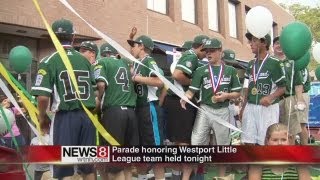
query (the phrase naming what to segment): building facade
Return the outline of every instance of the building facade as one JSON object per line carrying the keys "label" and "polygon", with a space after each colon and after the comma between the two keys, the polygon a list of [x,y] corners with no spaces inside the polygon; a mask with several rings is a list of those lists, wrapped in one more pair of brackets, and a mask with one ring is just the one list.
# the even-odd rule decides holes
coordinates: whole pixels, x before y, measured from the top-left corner
{"label": "building facade", "polygon": [[[282,27],[295,19],[291,15],[271,0],[263,0],[259,1],[253,0],[128,0],[124,1],[112,0],[69,0],[70,5],[85,19],[95,27],[106,34],[127,49],[129,48],[126,41],[130,31],[133,26],[138,28],[137,36],[144,34],[149,36],[162,47],[167,48],[181,45],[184,41],[193,39],[193,37],[199,34],[205,34],[211,37],[215,37],[221,40],[224,48],[233,49],[236,53],[236,59],[248,60],[253,58],[250,48],[244,35],[247,32],[245,24],[245,15],[251,8],[260,5],[266,7],[272,12],[274,21],[270,34],[273,36],[279,35]],[[22,74],[21,78],[26,84],[29,89],[31,85],[31,80],[35,75],[38,61],[55,50],[43,23],[32,1],[28,0],[0,0],[0,59],[9,69],[7,60],[10,49],[18,45],[25,45],[32,51],[34,58],[33,64],[28,72]],[[77,43],[86,40],[97,40],[102,39],[80,19],[71,12],[61,3],[57,0],[53,1],[47,1],[41,0],[40,6],[46,18],[50,24],[56,19],[65,18],[73,21],[77,35]],[[97,41],[98,45],[104,41]]]}

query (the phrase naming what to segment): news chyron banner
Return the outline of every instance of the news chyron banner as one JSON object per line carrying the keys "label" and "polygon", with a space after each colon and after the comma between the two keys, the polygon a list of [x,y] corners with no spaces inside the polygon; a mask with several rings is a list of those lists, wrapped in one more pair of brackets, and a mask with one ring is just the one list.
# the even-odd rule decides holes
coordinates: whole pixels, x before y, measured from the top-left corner
{"label": "news chyron banner", "polygon": [[23,153],[19,155],[11,151],[9,153],[1,148],[0,149],[0,164],[5,163],[26,162],[35,163],[58,164],[96,163],[110,163],[119,164],[128,163],[228,163],[232,164],[239,163],[272,163],[276,162],[309,164],[320,163],[320,146],[134,146],[130,147],[114,146],[27,146],[22,149]]}

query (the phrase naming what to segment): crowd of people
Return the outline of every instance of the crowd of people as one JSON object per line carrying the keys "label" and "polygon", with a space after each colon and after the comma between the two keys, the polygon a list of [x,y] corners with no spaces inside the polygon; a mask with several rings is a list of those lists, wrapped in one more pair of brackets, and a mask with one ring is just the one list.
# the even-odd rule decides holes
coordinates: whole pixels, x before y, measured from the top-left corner
{"label": "crowd of people", "polygon": [[[178,145],[231,145],[230,129],[218,122],[230,123],[243,131],[241,135],[241,143],[248,145],[293,145],[295,136],[299,134],[302,146],[308,144],[308,133],[306,127],[308,119],[308,92],[310,88],[310,82],[307,68],[300,71],[294,70],[292,61],[287,59],[281,49],[278,36],[273,39],[273,56],[269,48],[272,41],[269,35],[258,39],[248,32],[246,35],[255,59],[249,62],[242,86],[236,69],[230,65],[235,61],[235,52],[224,48],[222,42],[216,38],[211,38],[205,35],[196,35],[192,41],[187,41],[180,47],[176,49],[182,53],[181,58],[175,62],[170,80],[177,88],[185,91],[185,97],[205,111],[199,111],[175,94],[172,90],[168,89],[155,72],[163,74],[152,54],[154,43],[150,37],[142,35],[134,39],[138,28],[133,28],[127,41],[131,54],[144,65],[133,63],[122,57],[118,51],[108,43],[101,45],[100,50],[94,42],[86,41],[81,43],[79,51],[75,50],[73,46],[74,33],[72,21],[61,19],[52,23],[52,29],[62,45],[72,66],[79,88],[79,93],[72,84],[70,77],[58,52],[49,55],[40,61],[38,73],[35,78],[31,94],[37,98],[39,114],[38,118],[42,132],[49,144],[58,145],[96,145],[96,129],[84,110],[83,106],[99,116],[99,120],[107,132],[121,145],[130,146],[135,145],[151,145],[158,146],[171,144]],[[78,166],[68,165],[53,165],[51,177],[59,179],[68,179],[76,173],[82,175],[84,179],[95,179],[97,170],[103,179],[132,179],[132,167],[113,167],[102,165],[87,164]],[[305,179],[309,176],[307,167],[263,167],[251,166],[248,171],[248,179],[266,179],[270,176],[293,176]],[[203,167],[189,164],[181,164],[172,168],[172,179],[188,180]],[[138,179],[147,179],[147,172],[152,168],[156,179],[165,179],[165,167],[159,163],[137,167]],[[218,165],[218,177],[225,177],[227,165]],[[38,167],[37,179],[41,179],[42,172],[49,170],[47,166]],[[23,139],[14,124],[12,130],[23,146]],[[104,137],[100,136],[98,145],[110,145]],[[9,136],[4,136],[4,144],[13,147]],[[2,102],[4,107],[13,109],[4,98]],[[48,111],[55,113],[51,121],[47,115]],[[31,145],[39,145],[39,140],[33,139]]]}

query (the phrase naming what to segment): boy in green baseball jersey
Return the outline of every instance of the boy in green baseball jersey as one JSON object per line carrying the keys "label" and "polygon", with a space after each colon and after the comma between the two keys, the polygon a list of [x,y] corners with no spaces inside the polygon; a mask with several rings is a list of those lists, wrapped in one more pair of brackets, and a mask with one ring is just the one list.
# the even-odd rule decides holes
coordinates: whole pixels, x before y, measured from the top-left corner
{"label": "boy in green baseball jersey", "polygon": [[121,58],[117,50],[112,46],[108,43],[105,43],[101,45],[100,48],[100,56],[103,57],[117,57],[115,58],[119,59]]}
{"label": "boy in green baseball jersey", "polygon": [[[136,105],[137,96],[134,90],[130,69],[127,64],[123,59],[118,59],[114,56],[100,59],[98,64],[95,68],[95,72],[99,94],[98,97],[98,101],[101,102],[102,112],[101,122],[104,127],[119,143],[120,145],[127,146],[132,146],[139,145],[138,123],[134,109]],[[131,168],[127,169],[124,174],[123,168],[110,167],[106,170],[115,176],[116,179],[131,179]],[[109,145],[105,140],[101,138],[101,145]]]}
{"label": "boy in green baseball jersey", "polygon": [[284,94],[285,90],[285,76],[281,66],[281,62],[277,59],[270,56],[268,52],[271,42],[271,38],[268,34],[264,37],[259,39],[255,37],[250,33],[245,33],[248,40],[252,51],[255,55],[256,59],[250,61],[245,74],[244,87],[244,102],[239,116],[242,117],[242,129],[244,133],[242,133],[241,138],[242,142],[246,144],[255,144],[264,145],[265,139],[266,129],[272,124],[279,122],[279,107],[278,98]]}
{"label": "boy in green baseball jersey", "polygon": [[[299,111],[304,111],[305,108],[300,110],[296,108],[297,105],[305,107],[305,105],[302,94],[303,92],[303,81],[302,76],[300,71],[295,71],[294,68],[293,60],[287,59],[281,48],[280,44],[279,37],[275,37],[273,41],[274,56],[280,60],[285,71],[286,83],[286,90],[282,98],[279,103],[280,107],[280,117],[279,122],[286,124],[289,128],[289,133],[294,137],[298,134],[301,134],[301,130],[302,131],[298,114],[299,114]],[[292,138],[290,143],[293,144],[295,139],[296,138]],[[307,142],[307,139],[304,140]]]}
{"label": "boy in green baseball jersey", "polygon": [[[156,94],[157,89],[163,87],[163,82],[149,69],[159,72],[159,69],[156,62],[150,55],[154,47],[154,43],[150,37],[143,35],[134,40],[127,40],[127,41],[131,47],[131,54],[146,66],[150,68],[150,69],[147,68],[139,64],[135,63],[132,70],[132,80],[134,81],[135,89],[137,96],[136,112],[138,120],[139,134],[139,140],[141,145],[162,145],[163,141],[163,137],[161,137],[163,129],[162,124],[159,120],[159,113],[158,98]],[[164,179],[164,168],[156,165],[153,168],[156,179]],[[142,179],[146,178],[146,172],[142,167],[138,179]]]}
{"label": "boy in green baseball jersey", "polygon": [[98,54],[98,48],[96,44],[94,42],[90,41],[85,41],[81,43],[80,47],[79,52],[88,59],[91,64],[95,64],[96,63],[96,59]]}
{"label": "boy in green baseball jersey", "polygon": [[[89,61],[72,47],[73,38],[74,34],[72,21],[62,19],[55,21],[52,25],[52,30],[54,31],[65,50],[69,60],[74,70],[75,75],[78,82],[80,98],[77,96],[66,69],[59,54],[56,52],[44,59],[41,63],[41,69],[39,69],[34,86],[32,88],[32,94],[38,98],[39,121],[41,129],[47,132],[49,128],[50,122],[46,114],[46,110],[49,103],[49,98],[52,94],[53,101],[57,105],[53,106],[57,109],[53,109],[56,113],[54,117],[53,132],[53,145],[83,145],[95,145],[95,127],[83,109],[79,101],[82,100],[83,104],[89,109],[94,109],[96,104],[95,102],[94,89],[93,87],[95,83],[92,67]],[[71,165],[61,166],[53,166],[53,177],[61,179],[70,177],[74,175],[74,167]],[[95,179],[93,165],[78,165],[78,169],[85,179]]]}
{"label": "boy in green baseball jersey", "polygon": [[[171,98],[170,107],[167,116],[168,128],[168,132],[170,135],[170,141],[174,142],[177,145],[187,145],[191,143],[191,135],[196,113],[197,112],[195,108],[188,104],[186,110],[182,109],[180,105],[180,98],[177,96],[172,96]],[[191,79],[195,70],[199,67],[199,61],[205,57],[205,51],[201,51],[206,41],[210,38],[205,35],[197,35],[193,41],[192,48],[184,52],[182,56],[179,60],[172,75],[173,80],[175,80],[178,85],[176,86],[181,86],[186,91],[191,83]],[[183,174],[182,180],[189,179],[192,169],[190,165],[184,164],[182,168]],[[196,102],[195,98],[193,101]]]}
{"label": "boy in green baseball jersey", "polygon": [[[189,89],[186,93],[186,96],[191,100],[196,92],[201,91],[201,97],[200,108],[204,109],[206,112],[210,112],[216,120],[229,122],[229,100],[232,99],[238,98],[240,95],[241,88],[236,69],[230,66],[226,65],[221,61],[222,45],[218,39],[213,38],[207,41],[203,47],[202,51],[205,51],[209,62],[209,64],[196,69],[193,76],[191,86],[190,84]],[[191,141],[191,145],[209,145],[210,130],[214,130],[214,145],[230,145],[229,133],[229,129],[221,124],[216,123],[213,119],[202,112],[198,111],[192,131]],[[220,165],[219,172],[219,176],[225,176],[225,167]],[[185,109],[186,102],[181,99],[181,106]]]}

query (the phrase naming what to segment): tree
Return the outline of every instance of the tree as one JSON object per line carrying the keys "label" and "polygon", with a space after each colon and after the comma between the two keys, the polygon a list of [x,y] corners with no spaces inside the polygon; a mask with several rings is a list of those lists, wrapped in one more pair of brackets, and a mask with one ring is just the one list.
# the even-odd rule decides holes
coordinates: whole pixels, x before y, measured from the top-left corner
{"label": "tree", "polygon": [[[320,42],[320,8],[319,6],[315,7],[306,6],[299,4],[293,4],[288,6],[284,4],[281,4],[279,5],[286,9],[294,16],[297,21],[300,21],[304,23],[309,26],[312,33],[314,42]],[[309,65],[309,69],[312,70],[316,69],[318,63],[312,58]]]}

